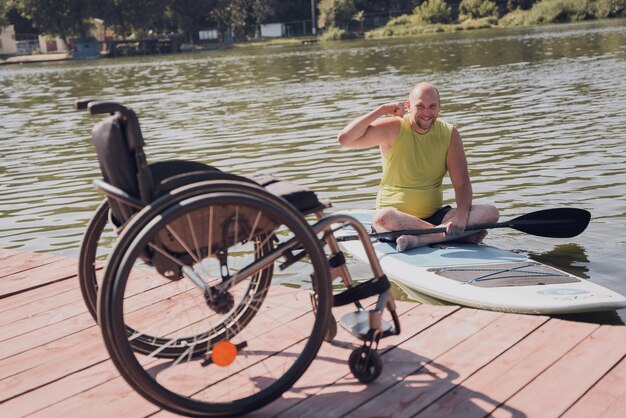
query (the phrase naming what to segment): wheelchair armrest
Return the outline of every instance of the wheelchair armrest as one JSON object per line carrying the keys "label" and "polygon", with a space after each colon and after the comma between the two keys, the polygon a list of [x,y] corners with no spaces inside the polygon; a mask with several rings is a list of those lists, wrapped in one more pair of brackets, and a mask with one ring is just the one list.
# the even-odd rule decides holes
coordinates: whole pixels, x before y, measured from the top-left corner
{"label": "wheelchair armrest", "polygon": [[117,112],[119,112],[124,115],[127,115],[129,111],[128,108],[117,102],[111,101],[91,101],[87,103],[87,109],[91,115],[102,114],[111,114]]}
{"label": "wheelchair armrest", "polygon": [[108,183],[102,180],[97,179],[92,182],[97,190],[109,198],[112,198],[113,200],[126,205],[132,208],[136,209],[140,209],[144,207],[144,205],[141,201],[130,195],[123,190]]}

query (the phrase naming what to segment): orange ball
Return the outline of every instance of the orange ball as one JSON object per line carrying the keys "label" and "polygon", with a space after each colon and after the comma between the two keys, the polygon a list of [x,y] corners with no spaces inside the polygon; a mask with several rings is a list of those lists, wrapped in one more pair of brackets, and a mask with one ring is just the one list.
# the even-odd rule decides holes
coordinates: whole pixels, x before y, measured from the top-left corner
{"label": "orange ball", "polygon": [[235,345],[228,341],[223,340],[215,344],[212,350],[211,355],[211,359],[214,364],[224,367],[229,365],[233,363],[237,355],[237,348]]}

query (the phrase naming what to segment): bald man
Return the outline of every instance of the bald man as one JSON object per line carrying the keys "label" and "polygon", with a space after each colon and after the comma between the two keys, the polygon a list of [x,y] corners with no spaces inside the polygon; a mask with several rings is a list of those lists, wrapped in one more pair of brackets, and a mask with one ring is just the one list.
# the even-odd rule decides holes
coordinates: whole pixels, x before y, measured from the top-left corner
{"label": "bald man", "polygon": [[[396,102],[385,104],[351,122],[338,135],[339,144],[351,148],[366,148],[378,146],[381,154],[383,171],[377,198],[377,211],[373,220],[373,225],[377,232],[411,229],[423,229],[441,226],[447,228],[445,233],[419,235],[401,235],[396,240],[396,249],[400,252],[416,247],[451,240],[460,240],[479,244],[486,237],[487,231],[465,231],[466,225],[497,222],[499,215],[498,211],[493,205],[472,205],[472,191],[462,139],[457,129],[450,124],[438,118],[440,110],[439,90],[430,83],[419,83],[412,87],[407,102]],[[454,189],[456,208],[443,205],[442,178],[449,174]]]}

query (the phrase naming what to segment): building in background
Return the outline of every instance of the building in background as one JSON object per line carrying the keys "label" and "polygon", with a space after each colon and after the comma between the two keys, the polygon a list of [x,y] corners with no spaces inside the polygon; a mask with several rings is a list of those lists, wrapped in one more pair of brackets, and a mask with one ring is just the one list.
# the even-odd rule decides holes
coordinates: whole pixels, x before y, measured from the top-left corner
{"label": "building in background", "polygon": [[63,40],[58,37],[52,38],[47,36],[34,34],[24,34],[16,33],[13,25],[9,25],[0,27],[0,55],[26,55],[39,54],[68,53],[69,49]]}
{"label": "building in background", "polygon": [[17,51],[16,39],[14,27],[12,24],[7,26],[0,26],[0,55],[15,55]]}
{"label": "building in background", "polygon": [[270,23],[268,24],[264,24],[260,25],[260,31],[261,37],[277,38],[286,36],[285,29],[285,25],[282,23]]}

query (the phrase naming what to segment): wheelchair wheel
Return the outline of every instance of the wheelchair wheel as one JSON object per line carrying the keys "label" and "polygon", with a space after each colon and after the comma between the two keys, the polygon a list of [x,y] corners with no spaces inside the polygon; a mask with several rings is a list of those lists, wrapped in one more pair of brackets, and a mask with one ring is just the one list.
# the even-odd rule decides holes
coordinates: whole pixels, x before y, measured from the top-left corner
{"label": "wheelchair wheel", "polygon": [[[257,409],[275,399],[292,386],[313,360],[324,338],[331,308],[330,275],[326,258],[317,238],[303,218],[281,200],[261,190],[242,185],[231,192],[211,192],[198,194],[176,201],[150,220],[138,219],[139,227],[128,227],[120,239],[109,261],[99,298],[98,313],[107,349],[121,374],[133,388],[153,403],[178,414],[226,416],[245,413]],[[293,284],[299,277],[300,289],[294,289]],[[318,307],[311,307],[311,293]]]}
{"label": "wheelchair wheel", "polygon": [[383,367],[380,355],[377,351],[369,347],[362,346],[354,349],[349,358],[349,367],[353,375],[362,383],[370,383],[377,379],[380,375]]}
{"label": "wheelchair wheel", "polygon": [[97,321],[97,314],[96,310],[97,302],[97,296],[99,285],[97,262],[98,257],[105,257],[112,249],[116,236],[113,229],[107,230],[109,207],[106,198],[98,207],[88,225],[82,240],[80,250],[78,264],[79,265],[78,274],[79,283],[82,296],[88,310],[92,317]]}

